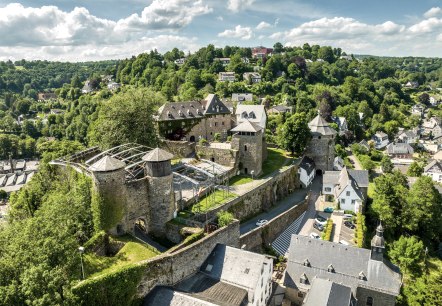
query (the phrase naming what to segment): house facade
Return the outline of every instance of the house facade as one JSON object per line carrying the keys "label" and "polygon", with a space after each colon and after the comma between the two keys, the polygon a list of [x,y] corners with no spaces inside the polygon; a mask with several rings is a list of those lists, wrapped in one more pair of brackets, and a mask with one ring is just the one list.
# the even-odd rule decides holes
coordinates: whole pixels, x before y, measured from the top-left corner
{"label": "house facade", "polygon": [[257,83],[261,82],[262,79],[260,74],[256,72],[247,72],[243,74],[243,79],[246,81],[253,83]]}
{"label": "house facade", "polygon": [[362,212],[366,200],[369,181],[368,170],[350,170],[345,167],[340,171],[326,171],[323,176],[323,186],[322,193],[325,195],[333,195],[335,201],[339,206],[340,209],[345,210],[350,210],[356,212]]}
{"label": "house facade", "polygon": [[265,129],[266,125],[267,117],[265,109],[263,105],[251,105],[239,104],[241,105],[237,105],[236,112],[235,111],[236,120],[236,124],[238,125],[246,121],[249,121],[258,124],[261,128]]}
{"label": "house facade", "polygon": [[314,161],[310,158],[306,156],[304,156],[301,161],[299,167],[298,171],[299,175],[299,179],[301,184],[300,188],[306,188],[311,185],[315,176],[316,172]]}
{"label": "house facade", "polygon": [[372,140],[374,141],[374,145],[377,150],[382,149],[386,147],[389,143],[388,135],[380,130],[373,135]]}
{"label": "house facade", "polygon": [[391,143],[387,146],[386,151],[386,152],[391,158],[402,159],[412,159],[413,157],[414,150],[409,143]]}
{"label": "house facade", "polygon": [[239,104],[243,103],[244,102],[252,102],[253,100],[253,94],[251,93],[233,93],[231,98],[232,102],[236,102]]}
{"label": "house facade", "polygon": [[334,305],[345,306],[349,305],[394,306],[396,298],[399,294],[402,283],[402,277],[398,268],[383,258],[385,247],[382,225],[378,227],[371,243],[371,250],[310,238],[306,236],[292,235],[284,281],[286,288],[286,296],[293,304],[313,306],[324,305]]}
{"label": "house facade", "polygon": [[423,175],[425,175],[431,177],[433,181],[440,183],[442,182],[442,166],[441,162],[437,160],[434,160],[428,164],[424,169]]}
{"label": "house facade", "polygon": [[278,105],[271,107],[268,111],[267,110],[268,114],[276,114],[291,113],[292,111],[292,107],[287,106],[283,105]]}
{"label": "house facade", "polygon": [[234,82],[236,78],[235,77],[235,73],[233,72],[220,72],[219,75],[219,81],[226,82],[224,81]]}
{"label": "house facade", "polygon": [[417,131],[409,130],[403,130],[399,132],[396,138],[397,142],[410,144],[414,144],[418,143],[419,137]]}

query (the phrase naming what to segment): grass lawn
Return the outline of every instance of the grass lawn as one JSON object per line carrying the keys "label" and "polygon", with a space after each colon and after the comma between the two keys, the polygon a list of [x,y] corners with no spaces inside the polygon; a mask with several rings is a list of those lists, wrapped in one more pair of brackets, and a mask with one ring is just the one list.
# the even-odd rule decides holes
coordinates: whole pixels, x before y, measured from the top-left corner
{"label": "grass lawn", "polygon": [[230,187],[231,186],[235,186],[244,184],[249,183],[253,181],[251,177],[242,175],[238,175],[233,177],[232,177],[229,182]]}
{"label": "grass lawn", "polygon": [[212,209],[236,197],[237,197],[237,195],[231,192],[228,194],[224,191],[220,190],[216,190],[214,193],[210,193],[210,194],[204,197],[197,203],[196,203],[192,206],[191,211],[195,213],[203,213]]}
{"label": "grass lawn", "polygon": [[91,277],[112,271],[126,265],[148,259],[156,256],[160,254],[160,252],[154,248],[143,243],[128,235],[127,236],[112,238],[114,240],[124,242],[125,244],[116,255],[112,257],[100,256],[95,255],[94,253],[84,254],[83,259],[84,259],[85,273],[86,277]]}
{"label": "grass lawn", "polygon": [[270,148],[267,149],[268,154],[267,158],[264,162],[262,168],[263,172],[261,176],[265,176],[279,169],[288,161],[292,160],[292,158],[288,155],[289,153],[282,149]]}

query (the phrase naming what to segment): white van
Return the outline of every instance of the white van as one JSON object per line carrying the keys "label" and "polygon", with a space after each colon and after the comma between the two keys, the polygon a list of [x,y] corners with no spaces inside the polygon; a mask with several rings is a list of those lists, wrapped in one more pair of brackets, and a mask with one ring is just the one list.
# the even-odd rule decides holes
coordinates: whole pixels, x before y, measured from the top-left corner
{"label": "white van", "polygon": [[343,240],[341,240],[340,239],[339,244],[342,244],[348,246],[350,245],[347,241]]}

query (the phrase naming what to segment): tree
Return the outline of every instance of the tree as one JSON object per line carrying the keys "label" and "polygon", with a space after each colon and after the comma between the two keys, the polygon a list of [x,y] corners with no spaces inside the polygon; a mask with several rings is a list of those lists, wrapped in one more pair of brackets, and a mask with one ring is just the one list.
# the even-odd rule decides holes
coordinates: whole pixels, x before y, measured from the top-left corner
{"label": "tree", "polygon": [[279,136],[279,143],[284,149],[288,150],[293,154],[296,152],[299,156],[303,153],[311,137],[307,119],[305,113],[296,113],[287,119],[278,134]]}
{"label": "tree", "polygon": [[428,106],[429,104],[430,106],[430,97],[428,93],[422,93],[418,98],[418,99],[420,103]]}
{"label": "tree", "polygon": [[96,144],[103,148],[108,148],[125,143],[132,142],[149,146],[155,146],[157,142],[156,130],[154,124],[153,116],[158,106],[165,103],[164,97],[159,93],[154,93],[151,89],[141,88],[139,89],[130,89],[114,96],[108,101],[102,105],[99,113],[98,120],[93,123],[89,135],[92,144]]}
{"label": "tree", "polygon": [[409,167],[407,171],[407,176],[414,177],[419,177],[422,175],[423,171],[424,170],[422,165],[419,162],[415,161],[409,166]]}
{"label": "tree", "polygon": [[386,155],[385,154],[382,158],[381,163],[381,167],[383,172],[386,173],[390,173],[392,172],[394,167],[393,163],[392,163],[390,158]]}
{"label": "tree", "polygon": [[370,156],[366,155],[359,155],[358,158],[360,162],[362,167],[367,170],[373,170],[375,167],[376,166],[374,162],[371,160]]}
{"label": "tree", "polygon": [[388,253],[393,262],[397,263],[401,269],[402,269],[406,272],[417,272],[419,269],[419,264],[422,260],[424,255],[424,247],[423,243],[413,236],[409,237],[401,236],[398,240],[394,242],[389,252]]}
{"label": "tree", "polygon": [[436,239],[442,236],[442,197],[439,192],[434,186],[432,179],[426,175],[418,178],[416,182],[411,187],[407,197],[404,209],[402,213],[404,221],[404,227],[413,233],[425,238]]}

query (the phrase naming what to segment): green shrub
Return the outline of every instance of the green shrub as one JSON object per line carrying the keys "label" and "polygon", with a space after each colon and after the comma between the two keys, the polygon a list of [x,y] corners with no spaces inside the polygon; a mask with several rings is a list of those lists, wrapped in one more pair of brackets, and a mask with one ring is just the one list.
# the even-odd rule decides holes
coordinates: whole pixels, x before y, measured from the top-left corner
{"label": "green shrub", "polygon": [[355,233],[355,235],[357,239],[357,246],[361,248],[364,246],[365,242],[366,227],[365,220],[365,215],[361,214],[363,213],[358,213],[357,215],[356,224],[357,222],[357,227]]}
{"label": "green shrub", "polygon": [[333,220],[332,219],[328,219],[325,226],[324,232],[322,236],[322,239],[327,241],[331,241],[332,237],[333,224]]}
{"label": "green shrub", "polygon": [[221,211],[217,213],[218,223],[219,226],[222,227],[226,226],[231,223],[233,222],[234,218],[233,214],[227,211]]}
{"label": "green shrub", "polygon": [[203,146],[207,144],[208,143],[206,139],[205,138],[201,138],[199,141],[199,145]]}
{"label": "green shrub", "polygon": [[221,134],[219,133],[215,133],[214,136],[214,141],[218,141],[217,142],[221,140]]}

